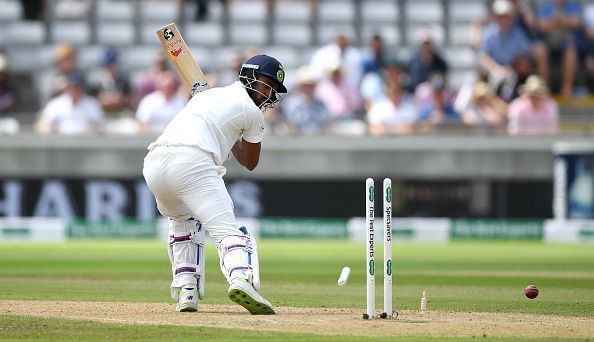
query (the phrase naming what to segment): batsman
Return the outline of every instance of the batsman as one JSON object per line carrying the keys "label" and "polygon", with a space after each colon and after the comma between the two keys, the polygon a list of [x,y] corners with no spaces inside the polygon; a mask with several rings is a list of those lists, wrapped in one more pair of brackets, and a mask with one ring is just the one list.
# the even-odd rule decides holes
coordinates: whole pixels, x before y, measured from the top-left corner
{"label": "batsman", "polygon": [[222,164],[233,156],[243,166],[250,171],[255,169],[259,161],[264,129],[264,111],[282,100],[280,94],[288,92],[283,83],[285,76],[284,69],[279,61],[267,55],[256,55],[243,62],[237,81],[229,86],[209,89],[196,94],[172,120],[158,138],[147,147],[149,151],[144,160],[143,175],[157,202],[157,207],[161,214],[168,217],[169,227],[169,240],[168,249],[173,275],[171,286],[172,298],[177,301],[176,311],[197,311],[198,299],[204,299],[205,262],[204,253],[206,229],[214,241],[220,258],[220,267],[229,284],[228,295],[231,300],[241,305],[252,314],[275,314],[274,306],[259,293],[260,283],[258,249],[256,241],[248,229],[237,225],[232,201],[227,191],[223,180],[226,170]]}

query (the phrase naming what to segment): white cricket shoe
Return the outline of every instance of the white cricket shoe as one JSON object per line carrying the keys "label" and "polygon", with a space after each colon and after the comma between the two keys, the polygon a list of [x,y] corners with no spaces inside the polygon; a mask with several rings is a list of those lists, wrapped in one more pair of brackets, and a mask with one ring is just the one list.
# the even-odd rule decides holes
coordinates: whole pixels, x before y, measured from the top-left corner
{"label": "white cricket shoe", "polygon": [[273,305],[257,292],[250,282],[241,278],[236,278],[231,283],[228,290],[228,295],[230,299],[247,309],[252,315],[272,315],[276,314]]}
{"label": "white cricket shoe", "polygon": [[197,311],[198,305],[198,287],[194,284],[189,284],[184,286],[180,289],[179,296],[179,300],[176,306],[176,311],[181,312],[193,312]]}

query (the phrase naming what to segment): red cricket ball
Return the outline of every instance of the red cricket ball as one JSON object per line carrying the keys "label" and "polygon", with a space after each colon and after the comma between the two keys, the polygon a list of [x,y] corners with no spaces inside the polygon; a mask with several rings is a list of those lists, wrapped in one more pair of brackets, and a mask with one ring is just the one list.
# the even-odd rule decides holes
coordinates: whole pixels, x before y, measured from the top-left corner
{"label": "red cricket ball", "polygon": [[533,299],[537,297],[539,293],[539,291],[535,285],[530,285],[526,287],[524,291],[525,294],[529,299]]}

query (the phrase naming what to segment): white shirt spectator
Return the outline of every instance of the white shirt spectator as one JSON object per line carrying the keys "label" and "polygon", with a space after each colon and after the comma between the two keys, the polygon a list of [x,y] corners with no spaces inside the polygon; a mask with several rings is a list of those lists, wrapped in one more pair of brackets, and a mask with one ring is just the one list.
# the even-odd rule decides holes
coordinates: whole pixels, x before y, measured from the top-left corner
{"label": "white shirt spectator", "polygon": [[418,119],[417,108],[409,101],[404,101],[397,107],[388,99],[384,99],[372,107],[368,115],[368,119],[370,124],[380,123],[386,125],[394,125],[406,123],[413,123]]}
{"label": "white shirt spectator", "polygon": [[82,134],[92,132],[101,121],[103,117],[103,113],[100,105],[98,101],[92,97],[84,95],[74,104],[71,97],[66,94],[62,94],[49,101],[41,113],[40,123],[48,127],[51,127],[51,131],[60,134]]}
{"label": "white shirt spectator", "polygon": [[373,105],[368,113],[368,122],[371,134],[376,135],[390,134],[407,133],[411,133],[415,123],[419,118],[418,110],[412,102],[404,98],[401,99],[398,105],[395,104],[392,99],[386,98]]}
{"label": "white shirt spectator", "polygon": [[156,133],[161,133],[174,116],[188,103],[186,98],[177,94],[173,95],[168,101],[163,93],[159,91],[155,91],[142,99],[138,106],[136,117],[139,123],[146,125],[150,128],[149,131]]}
{"label": "white shirt spectator", "polygon": [[323,79],[332,66],[338,62],[342,65],[345,79],[353,87],[358,89],[363,75],[362,58],[361,52],[357,49],[349,45],[346,41],[346,37],[342,35],[338,35],[337,42],[333,42],[318,49],[312,56],[309,65],[314,76],[318,81]]}

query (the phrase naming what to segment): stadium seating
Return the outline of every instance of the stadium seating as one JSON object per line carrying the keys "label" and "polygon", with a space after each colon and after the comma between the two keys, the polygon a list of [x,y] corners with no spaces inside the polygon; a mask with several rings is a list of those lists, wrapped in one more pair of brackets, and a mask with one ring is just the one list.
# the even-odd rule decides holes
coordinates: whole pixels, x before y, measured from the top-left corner
{"label": "stadium seating", "polygon": [[223,45],[224,41],[224,32],[223,27],[219,23],[213,22],[200,22],[196,23],[192,22],[187,24],[183,27],[184,31],[184,38],[188,44],[193,44],[205,46],[211,46],[215,47]]}
{"label": "stadium seating", "polygon": [[25,45],[38,46],[45,43],[46,37],[46,30],[44,24],[40,22],[30,22],[15,21],[4,24],[0,34],[1,39],[0,40],[4,47]]}
{"label": "stadium seating", "polygon": [[134,44],[135,40],[135,31],[134,27],[130,22],[124,21],[110,22],[112,21],[102,21],[97,24],[97,43],[100,44],[110,46],[128,46]]}
{"label": "stadium seating", "polygon": [[347,1],[327,0],[325,1],[320,1],[319,8],[319,18],[321,22],[338,22],[348,24],[352,24],[354,20],[355,16],[355,8],[352,1]]}
{"label": "stadium seating", "polygon": [[2,0],[0,3],[0,22],[11,21],[22,16],[22,9],[19,2],[14,0],[10,1]]}
{"label": "stadium seating", "polygon": [[144,4],[140,7],[140,17],[142,21],[157,21],[170,22],[177,17],[178,13],[178,7],[176,1],[156,0],[151,0],[150,3]]}
{"label": "stadium seating", "polygon": [[87,21],[77,20],[75,21],[54,21],[50,27],[51,40],[55,42],[66,42],[78,45],[88,45],[91,41],[91,30]]}
{"label": "stadium seating", "polygon": [[468,35],[471,21],[486,13],[486,0],[318,0],[318,21],[313,20],[313,10],[308,1],[294,0],[277,1],[269,11],[266,1],[229,0],[227,13],[220,1],[209,1],[208,16],[204,21],[194,21],[195,5],[194,1],[186,1],[183,8],[179,8],[179,2],[167,0],[55,0],[47,22],[22,20],[22,9],[18,0],[0,0],[0,24],[4,27],[0,34],[0,49],[8,54],[10,69],[17,72],[29,72],[34,76],[52,64],[52,47],[63,41],[74,43],[79,51],[79,63],[82,68],[95,67],[104,46],[115,47],[121,54],[122,70],[137,78],[142,69],[150,67],[159,48],[159,43],[155,35],[155,29],[173,21],[179,24],[194,55],[206,69],[212,72],[219,72],[228,68],[232,52],[247,46],[254,45],[282,59],[288,69],[293,69],[306,62],[317,47],[333,40],[338,33],[345,33],[354,45],[366,49],[373,34],[381,33],[387,46],[403,59],[409,58],[416,44],[416,32],[427,27],[431,28],[437,44],[444,52],[453,68],[453,83],[459,82],[476,65],[476,57],[469,47]]}
{"label": "stadium seating", "polygon": [[267,13],[266,2],[262,1],[231,1],[229,5],[229,18],[232,23],[243,22],[262,22],[266,21]]}
{"label": "stadium seating", "polygon": [[103,0],[99,0],[97,3],[96,15],[99,22],[108,21],[120,21],[131,22],[134,18],[134,3],[129,1],[125,1]]}
{"label": "stadium seating", "polygon": [[297,22],[306,23],[310,21],[310,17],[311,13],[310,9],[306,1],[281,1],[276,4],[274,12],[274,16],[276,20],[280,23],[289,22]]}
{"label": "stadium seating", "polygon": [[361,14],[361,18],[363,22],[368,23],[376,23],[380,22],[393,23],[397,22],[399,19],[399,15],[398,2],[394,1],[368,1],[362,3]]}

